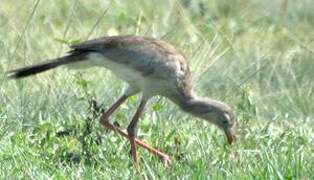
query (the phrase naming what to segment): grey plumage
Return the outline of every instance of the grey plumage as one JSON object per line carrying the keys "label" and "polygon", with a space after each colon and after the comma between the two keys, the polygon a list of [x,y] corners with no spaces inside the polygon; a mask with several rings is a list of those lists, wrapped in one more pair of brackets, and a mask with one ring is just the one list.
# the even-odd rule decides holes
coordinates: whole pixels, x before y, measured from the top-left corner
{"label": "grey plumage", "polygon": [[[172,86],[171,89],[164,90],[168,94],[160,93],[154,93],[151,95],[163,95],[167,96],[179,93],[189,97],[192,90],[191,73],[183,55],[175,48],[171,45],[161,40],[147,37],[131,36],[111,36],[87,41],[74,45],[70,46],[71,50],[69,51],[69,55],[36,65],[14,70],[9,72],[9,77],[17,79],[45,71],[63,65],[76,63],[80,61],[91,61],[87,56],[94,53],[100,54],[112,62],[127,66],[140,73],[144,76],[153,80],[166,81],[171,82]],[[83,65],[89,66],[87,62]]]}
{"label": "grey plumage", "polygon": [[[171,45],[161,40],[147,37],[131,36],[112,36],[87,41],[71,46],[71,49],[66,56],[54,59],[40,64],[13,70],[8,73],[9,78],[17,79],[38,73],[63,65],[80,68],[86,68],[96,66],[104,67],[112,71],[115,75],[129,84],[127,89],[117,102],[112,105],[102,116],[101,123],[108,128],[115,130],[124,136],[129,137],[131,143],[132,155],[137,165],[137,169],[139,163],[135,145],[140,141],[135,139],[137,123],[146,103],[150,97],[157,95],[163,96],[168,98],[178,105],[184,111],[214,124],[224,131],[230,144],[234,141],[234,134],[233,130],[235,117],[230,107],[225,103],[207,98],[198,97],[193,91],[192,86],[190,69],[183,54]],[[141,103],[128,128],[128,134],[113,125],[109,121],[109,117],[128,97],[140,92],[142,93]],[[166,155],[142,143],[142,146],[162,158],[169,163],[170,161]]]}

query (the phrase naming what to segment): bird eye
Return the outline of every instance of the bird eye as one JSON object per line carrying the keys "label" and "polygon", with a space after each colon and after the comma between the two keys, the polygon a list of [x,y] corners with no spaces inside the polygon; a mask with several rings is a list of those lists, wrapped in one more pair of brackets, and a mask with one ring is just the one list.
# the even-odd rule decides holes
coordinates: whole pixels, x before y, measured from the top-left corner
{"label": "bird eye", "polygon": [[225,120],[222,122],[224,125],[228,125],[229,123],[229,121]]}

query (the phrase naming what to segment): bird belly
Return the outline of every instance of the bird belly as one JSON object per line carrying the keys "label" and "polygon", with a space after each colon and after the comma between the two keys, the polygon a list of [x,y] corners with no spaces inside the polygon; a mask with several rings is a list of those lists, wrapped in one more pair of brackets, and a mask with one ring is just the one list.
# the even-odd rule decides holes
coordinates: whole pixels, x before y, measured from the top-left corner
{"label": "bird belly", "polygon": [[141,82],[142,81],[143,83],[143,77],[140,72],[136,71],[136,70],[131,68],[124,64],[121,64],[117,63],[113,60],[111,60],[105,57],[101,54],[97,53],[92,53],[88,56],[88,60],[81,62],[78,63],[82,63],[81,66],[91,67],[95,66],[100,67],[104,67],[107,69],[108,69],[120,79],[129,83]]}
{"label": "bird belly", "polygon": [[100,67],[104,67],[109,70],[116,76],[120,79],[126,82],[132,86],[136,87],[146,95],[148,96],[161,95],[162,92],[167,90],[165,88],[169,82],[164,82],[163,80],[153,79],[152,79],[148,77],[144,77],[142,74],[126,64],[121,64],[117,63],[113,60],[109,59],[98,53],[90,53],[87,60],[72,64],[71,63],[71,68],[81,68]]}

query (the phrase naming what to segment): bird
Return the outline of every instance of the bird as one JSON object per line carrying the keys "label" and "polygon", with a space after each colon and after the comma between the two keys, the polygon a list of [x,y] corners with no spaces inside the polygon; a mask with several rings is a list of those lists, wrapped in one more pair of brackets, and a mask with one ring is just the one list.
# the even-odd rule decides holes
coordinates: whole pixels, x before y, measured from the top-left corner
{"label": "bird", "polygon": [[[236,117],[230,106],[223,102],[206,97],[200,97],[194,91],[191,72],[187,61],[185,55],[179,50],[169,43],[160,39],[150,37],[130,35],[120,35],[116,36],[107,36],[81,42],[70,46],[70,49],[66,55],[37,64],[13,70],[7,72],[8,79],[19,79],[39,73],[61,66],[78,69],[96,67],[103,67],[110,70],[116,76],[127,84],[127,88],[111,107],[102,114],[99,121],[103,126],[116,132],[129,140],[131,149],[131,155],[134,160],[135,168],[140,172],[140,161],[137,147],[141,146],[160,159],[165,166],[170,166],[171,162],[170,157],[166,154],[137,138],[138,123],[148,101],[150,99],[155,96],[159,96],[164,97],[179,106],[181,110],[215,125],[225,133],[228,143],[232,144],[235,139],[235,125]],[[122,104],[132,95],[140,94],[140,101],[137,109],[126,129],[125,130],[111,122],[110,117],[118,108]]]}

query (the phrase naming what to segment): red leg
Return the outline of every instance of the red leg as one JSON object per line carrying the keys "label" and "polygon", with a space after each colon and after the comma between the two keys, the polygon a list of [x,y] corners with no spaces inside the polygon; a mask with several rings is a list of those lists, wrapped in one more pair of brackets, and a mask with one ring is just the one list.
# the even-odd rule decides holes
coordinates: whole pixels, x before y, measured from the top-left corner
{"label": "red leg", "polygon": [[[171,161],[168,155],[162,152],[157,149],[154,148],[142,141],[137,138],[134,138],[135,142],[140,146],[147,150],[154,155],[160,158],[160,159],[166,167],[170,165],[171,165]],[[129,138],[129,136],[127,132],[119,127],[116,127],[116,126],[112,124],[107,121],[102,122],[101,120],[102,125],[106,126],[105,127],[113,130],[120,134],[120,135],[124,137]]]}
{"label": "red leg", "polygon": [[136,147],[136,143],[135,138],[137,134],[137,125],[140,117],[144,109],[146,102],[146,100],[141,101],[141,102],[128,127],[127,130],[129,137],[131,147],[131,151],[133,158],[135,162],[136,168],[139,173],[140,169],[139,160],[139,155],[138,155]]}
{"label": "red leg", "polygon": [[136,144],[140,145],[142,147],[147,150],[154,155],[158,156],[164,164],[166,166],[170,165],[171,163],[169,156],[152,147],[140,140],[135,137],[135,133],[137,122],[142,112],[145,105],[145,103],[141,103],[130,124],[128,128],[129,129],[131,129],[128,131],[133,131],[133,137],[131,134],[131,136],[122,129],[116,126],[109,122],[109,116],[128,98],[128,96],[123,95],[101,116],[100,123],[107,128],[113,130],[117,132],[124,137],[129,138],[131,145],[131,147],[132,155],[135,161],[137,169],[139,170],[139,160],[136,149]]}
{"label": "red leg", "polygon": [[109,118],[112,113],[129,97],[125,95],[122,95],[107,111],[102,115],[100,120],[102,124],[106,125],[108,123],[102,123],[106,121],[109,122]]}

